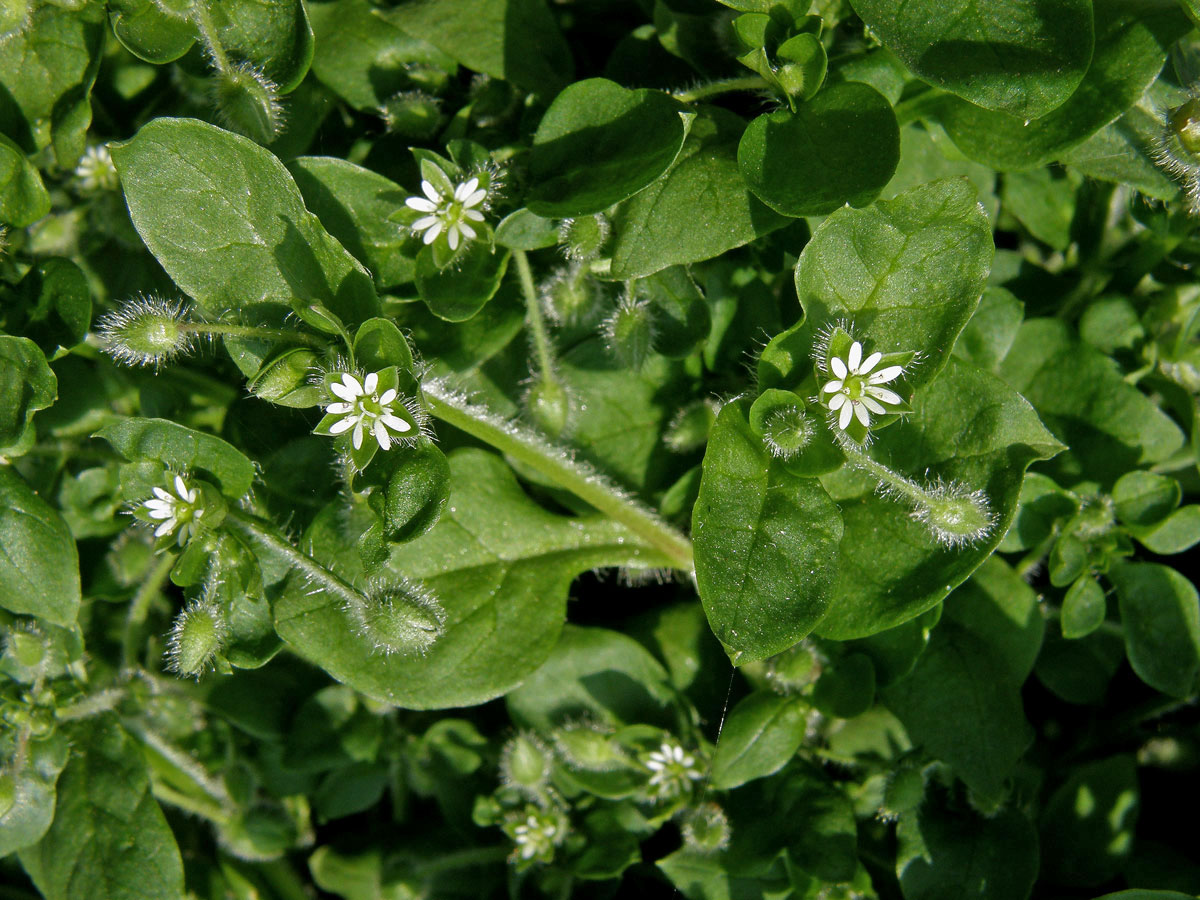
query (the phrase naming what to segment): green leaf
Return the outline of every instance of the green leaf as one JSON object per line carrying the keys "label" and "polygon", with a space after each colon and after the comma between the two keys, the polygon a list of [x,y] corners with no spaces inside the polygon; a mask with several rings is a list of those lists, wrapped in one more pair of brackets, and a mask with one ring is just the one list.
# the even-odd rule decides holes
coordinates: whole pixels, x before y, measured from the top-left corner
{"label": "green leaf", "polygon": [[791,759],[804,741],[808,706],[798,698],[758,691],[741,700],[730,712],[722,729],[713,759],[711,776],[713,787],[719,790],[735,788],[751,780],[774,774]]}
{"label": "green leaf", "polygon": [[1076,579],[1064,596],[1061,611],[1061,628],[1063,637],[1067,639],[1078,639],[1093,632],[1102,625],[1106,615],[1106,600],[1104,591],[1097,580],[1088,573]]}
{"label": "green leaf", "polygon": [[1176,697],[1186,697],[1195,692],[1200,671],[1200,603],[1195,586],[1179,572],[1169,567],[1152,563],[1121,563],[1111,568],[1108,575],[1116,587],[1125,639],[1126,653],[1133,669],[1143,681],[1161,692]]}
{"label": "green leaf", "polygon": [[1049,429],[1070,447],[1070,456],[1055,464],[1064,469],[1063,483],[1069,483],[1082,475],[1109,485],[1132,468],[1165,460],[1183,445],[1183,433],[1161,409],[1123,379],[1111,360],[1074,338],[1067,324],[1057,319],[1027,319],[1000,369],[1001,376],[1032,403]]}
{"label": "green leaf", "polygon": [[21,455],[17,446],[27,434],[32,434],[32,419],[35,413],[52,405],[57,397],[57,379],[49,367],[41,350],[28,338],[0,334],[0,454],[16,456]]}
{"label": "green leaf", "polygon": [[1005,212],[1013,215],[1032,236],[1058,251],[1065,252],[1072,241],[1071,225],[1075,215],[1077,177],[1055,177],[1048,168],[1026,172],[1015,172],[1005,175],[1002,197]]}
{"label": "green leaf", "polygon": [[499,289],[511,257],[507,250],[496,251],[477,241],[460,250],[459,260],[453,265],[444,269],[438,266],[429,248],[423,249],[416,260],[415,281],[421,298],[432,313],[447,322],[463,322],[475,316]]}
{"label": "green leaf", "polygon": [[164,419],[129,418],[103,427],[96,435],[105,440],[126,459],[132,462],[155,461],[175,472],[202,470],[215,478],[224,493],[231,498],[239,498],[248,493],[256,475],[254,464],[236,448],[222,439]]}
{"label": "green leaf", "polygon": [[849,653],[833,660],[824,667],[811,695],[813,706],[823,714],[832,718],[849,719],[862,715],[874,705],[876,689],[876,679],[874,665],[870,656],[864,653]]}
{"label": "green leaf", "polygon": [[1075,769],[1068,780],[1056,789],[1047,802],[1041,814],[1042,876],[1049,883],[1078,888],[1095,887],[1109,881],[1118,875],[1133,846],[1139,803],[1139,791],[1137,767],[1134,757],[1122,755],[1083,765]]}
{"label": "green leaf", "polygon": [[987,900],[1027,900],[1038,874],[1038,835],[1026,817],[1016,810],[1004,810],[992,817],[984,817],[970,811],[954,813],[924,803],[914,815],[902,817],[897,832],[899,844],[896,861],[896,869],[905,900],[946,900],[966,896]]}
{"label": "green leaf", "polygon": [[1121,637],[1106,630],[1098,630],[1082,638],[1067,641],[1053,625],[1047,630],[1046,639],[1036,669],[1037,678],[1053,693],[1070,703],[1086,705],[1100,705],[1105,698],[1110,681],[1125,658],[1125,650]]}
{"label": "green leaf", "polygon": [[542,0],[422,0],[393,8],[388,17],[408,34],[420,36],[470,69],[509,81],[524,90],[551,96],[570,78],[574,67],[571,53],[553,17]]}
{"label": "green leaf", "polygon": [[142,750],[110,713],[81,727],[74,755],[61,775],[53,826],[38,844],[19,853],[22,865],[46,900],[175,900],[183,897],[183,867],[173,834],[153,796]]}
{"label": "green leaf", "polygon": [[[132,140],[113,146],[112,153],[124,187],[131,216],[144,241],[179,287],[193,298],[201,309],[213,316],[261,303],[279,303],[290,308],[294,298],[321,302],[351,326],[378,313],[378,302],[368,272],[322,227],[318,219],[304,207],[302,195],[280,161],[253,141],[192,119],[157,118],[142,127]],[[186,207],[188,216],[175,214]]]}
{"label": "green leaf", "polygon": [[50,208],[50,198],[37,169],[29,162],[21,148],[0,132],[0,223],[22,227],[29,225],[46,215]]}
{"label": "green leaf", "polygon": [[646,275],[675,264],[686,264],[705,260],[750,242],[788,223],[749,192],[737,166],[737,145],[745,125],[736,115],[717,107],[705,107],[696,119],[673,166],[662,176],[621,205],[614,220],[612,276],[625,279]]}
{"label": "green leaf", "polygon": [[954,353],[988,371],[995,371],[1010,349],[1023,319],[1024,304],[1010,292],[1001,287],[987,286],[978,306],[954,345]]}
{"label": "green leaf", "polygon": [[83,341],[87,335],[91,321],[92,307],[91,292],[86,276],[76,264],[65,258],[54,257],[39,262],[28,270],[16,287],[17,302],[24,307],[17,311],[17,319],[22,321],[18,330],[38,343],[43,352],[53,359]]}
{"label": "green leaf", "polygon": [[100,62],[106,27],[105,4],[96,0],[86,0],[66,7],[51,3],[29,4],[30,21],[0,43],[0,130],[29,153],[53,145],[58,166],[72,169],[85,147],[86,132],[91,120],[90,93]]}
{"label": "green leaf", "polygon": [[391,219],[408,195],[402,187],[389,179],[345,160],[329,157],[302,157],[289,162],[288,167],[300,190],[305,204],[320,220],[325,229],[371,272],[379,289],[391,288],[413,280],[416,262],[402,253],[401,249],[410,236]]}
{"label": "green leaf", "polygon": [[989,222],[976,203],[974,188],[964,180],[945,180],[918,187],[864,210],[839,210],[824,221],[800,256],[795,275],[797,295],[814,331],[846,318],[856,338],[872,350],[887,352],[920,351],[925,358],[913,368],[906,381],[914,386],[933,379],[945,364],[956,339],[976,309],[992,261],[993,247]]}
{"label": "green leaf", "polygon": [[1165,6],[1149,9],[1132,6],[1123,0],[1095,0],[1095,48],[1088,71],[1070,98],[1052,111],[1035,118],[990,111],[956,98],[946,96],[938,106],[935,114],[955,144],[971,158],[1002,171],[1032,169],[1056,159],[1117,118],[1140,98],[1161,70],[1170,46],[1190,25],[1178,10]]}
{"label": "green leaf", "polygon": [[258,68],[286,94],[296,88],[307,72],[314,53],[314,41],[303,3],[296,0],[197,0],[206,4],[217,30],[217,37],[224,50],[235,59],[248,60]]}
{"label": "green leaf", "polygon": [[54,816],[56,800],[56,786],[60,773],[70,757],[70,743],[62,734],[54,734],[47,739],[30,741],[25,765],[15,772],[8,768],[0,777],[0,781],[8,779],[11,793],[7,810],[0,814],[0,858],[39,842],[50,827]]}
{"label": "green leaf", "polygon": [[1075,91],[1088,68],[1093,49],[1093,16],[1090,0],[1064,0],[1051,4],[1031,5],[1020,0],[997,0],[983,7],[970,0],[919,0],[901,5],[885,0],[852,0],[854,9],[872,32],[920,78],[984,109],[997,110],[1025,118],[1036,118],[1060,106]]}
{"label": "green leaf", "polygon": [[114,34],[123,46],[140,59],[154,64],[165,64],[180,59],[196,42],[198,34],[192,21],[187,17],[170,14],[152,0],[109,0],[109,18]]}
{"label": "green leaf", "polygon": [[722,641],[735,664],[766,658],[788,648],[809,633],[826,612],[837,567],[837,543],[843,535],[839,512],[817,480],[793,476],[779,461],[772,458],[748,423],[749,398],[742,398],[724,406],[711,433],[705,457],[699,496],[693,512],[693,536],[698,590],[714,634]]}
{"label": "green leaf", "polygon": [[499,245],[513,250],[531,251],[554,246],[559,243],[559,227],[553,220],[544,218],[533,213],[527,209],[521,208],[506,216],[496,227],[495,238]]}
{"label": "green leaf", "polygon": [[1039,652],[1043,626],[1034,593],[1006,566],[996,561],[974,579],[970,587],[947,601],[943,617],[911,674],[882,690],[883,701],[903,723],[912,741],[947,763],[974,791],[991,800],[1001,796],[1005,779],[1034,737],[1023,711],[1020,690]]}
{"label": "green leaf", "polygon": [[711,324],[711,316],[708,303],[685,267],[675,266],[656,273],[640,281],[637,286],[639,295],[647,297],[654,315],[654,351],[672,358],[686,358],[708,337]]}
{"label": "green leaf", "polygon": [[1192,504],[1174,511],[1160,522],[1148,527],[1130,527],[1131,533],[1148,549],[1157,554],[1170,555],[1184,552],[1200,542],[1200,505]]}
{"label": "green leaf", "polygon": [[69,627],[74,624],[81,601],[79,562],[75,542],[63,518],[33,491],[10,466],[0,466],[0,605],[17,614],[34,615],[56,625]]}
{"label": "green leaf", "polygon": [[663,174],[678,155],[686,137],[688,121],[684,106],[663,92],[648,89],[631,90],[599,77],[577,82],[559,93],[544,115],[534,137],[529,162],[532,187],[527,200],[529,210],[544,217],[567,217],[597,213],[637,193]]}
{"label": "green leaf", "polygon": [[606,729],[637,723],[652,724],[670,728],[677,724],[673,706],[673,693],[666,670],[636,641],[619,633],[599,628],[583,628],[569,625],[563,628],[561,637],[546,661],[506,698],[506,706],[515,722],[543,733],[570,722],[587,721]]}
{"label": "green leaf", "polygon": [[738,164],[744,180],[756,196],[775,211],[788,216],[811,216],[829,214],[846,203],[859,208],[874,201],[894,174],[899,158],[899,128],[892,107],[882,95],[867,85],[855,82],[830,84],[812,100],[800,106],[795,114],[782,110],[757,117],[746,129],[738,147]]}
{"label": "green leaf", "polygon": [[434,526],[444,510],[449,496],[450,482],[450,471],[445,455],[430,441],[411,448],[397,448],[393,454],[397,463],[390,473],[382,495],[382,511],[385,534],[388,540],[398,542],[411,540],[427,532]]}
{"label": "green leaf", "polygon": [[[514,688],[545,660],[556,643],[563,620],[568,587],[578,573],[599,566],[665,564],[656,554],[643,548],[623,527],[605,518],[571,518],[544,511],[523,493],[509,469],[497,457],[477,450],[460,450],[450,455],[451,493],[445,513],[429,534],[393,549],[389,570],[423,582],[438,598],[447,613],[445,632],[425,657],[383,656],[356,632],[336,597],[312,590],[294,575],[275,607],[277,631],[296,653],[328,671],[333,677],[378,700],[407,708],[440,708],[481,703]],[[332,508],[310,527],[307,539],[319,561],[337,561],[339,575],[353,581],[364,580],[354,543],[340,536],[337,512]]]}
{"label": "green leaf", "polygon": [[361,111],[376,112],[393,94],[422,86],[414,82],[412,72],[424,70],[436,80],[446,80],[456,67],[453,58],[413,34],[406,33],[383,11],[362,0],[337,0],[337,2],[316,2],[308,4],[308,12],[316,38],[312,69],[317,78],[353,107]]}
{"label": "green leaf", "polygon": [[1029,404],[999,379],[953,357],[940,376],[913,396],[914,411],[902,426],[883,430],[870,450],[871,455],[903,473],[921,473],[925,479],[951,480],[984,492],[996,519],[991,535],[967,547],[952,549],[938,545],[925,526],[911,518],[909,505],[877,495],[875,482],[844,471],[823,477],[823,483],[841,509],[845,525],[830,612],[817,628],[820,635],[841,640],[862,637],[891,628],[934,606],[988,557],[1008,528],[1016,509],[1025,469],[1033,460],[1051,457],[1063,448],[1043,427]]}

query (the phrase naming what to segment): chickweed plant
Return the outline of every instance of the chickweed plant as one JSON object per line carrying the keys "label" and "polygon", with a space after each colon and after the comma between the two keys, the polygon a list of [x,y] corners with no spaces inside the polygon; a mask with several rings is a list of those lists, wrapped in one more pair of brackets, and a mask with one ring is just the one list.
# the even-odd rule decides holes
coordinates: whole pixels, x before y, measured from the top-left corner
{"label": "chickweed plant", "polygon": [[797,900],[1182,900],[1200,895],[1195,836],[1186,823],[1199,761],[1200,605],[1183,556],[1200,541],[1200,2],[880,0],[0,0],[0,896],[5,900],[539,900],[659,897]]}

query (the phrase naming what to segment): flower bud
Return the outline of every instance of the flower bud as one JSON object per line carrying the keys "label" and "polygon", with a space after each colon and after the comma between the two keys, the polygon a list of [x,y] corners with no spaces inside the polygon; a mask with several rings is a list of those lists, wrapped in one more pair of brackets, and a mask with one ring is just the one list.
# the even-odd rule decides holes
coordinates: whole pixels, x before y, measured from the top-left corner
{"label": "flower bud", "polygon": [[880,819],[886,821],[894,821],[901,816],[915,811],[924,799],[926,784],[923,770],[915,767],[903,767],[894,771],[889,777],[885,786],[882,804],[877,814]]}
{"label": "flower bud", "polygon": [[640,370],[652,352],[655,333],[653,313],[648,300],[627,294],[604,324],[603,332],[608,348],[621,364],[636,372]]}
{"label": "flower bud", "polygon": [[912,517],[925,524],[938,542],[950,548],[956,548],[975,543],[991,534],[997,520],[983,491],[971,491],[957,482],[939,482],[924,491],[924,496],[917,502]]}
{"label": "flower bud", "polygon": [[684,453],[701,448],[707,443],[711,429],[716,419],[717,403],[710,399],[696,401],[680,409],[667,426],[663,438],[664,443],[674,452]]}
{"label": "flower bud", "polygon": [[559,381],[543,373],[535,378],[528,388],[525,398],[525,406],[531,418],[538,427],[549,436],[557,438],[565,432],[569,423],[571,408],[570,398],[567,390]]}
{"label": "flower bud", "polygon": [[178,674],[197,678],[212,668],[224,645],[227,631],[225,616],[217,604],[207,599],[200,599],[192,602],[179,614],[168,637],[168,668]]}
{"label": "flower bud", "polygon": [[539,795],[549,783],[553,759],[550,749],[534,734],[527,732],[522,732],[509,740],[503,747],[500,762],[501,779],[504,784],[517,790],[531,799]]}
{"label": "flower bud", "polygon": [[589,771],[611,771],[624,763],[625,755],[608,734],[593,727],[585,725],[575,725],[562,728],[554,733],[554,740],[556,748],[569,765]]}
{"label": "flower bud", "polygon": [[420,141],[430,139],[437,133],[442,119],[440,98],[421,91],[404,91],[396,94],[384,102],[379,112],[389,132],[408,139]]}
{"label": "flower bud", "polygon": [[161,367],[176,357],[191,352],[195,347],[194,333],[187,328],[189,319],[186,304],[180,300],[169,300],[153,295],[140,295],[103,316],[97,324],[103,350],[119,362],[128,365]]}
{"label": "flower bud", "polygon": [[600,285],[584,271],[581,264],[559,270],[540,288],[546,315],[557,324],[565,326],[582,326],[594,322],[599,316],[604,298]]}
{"label": "flower bud", "polygon": [[816,432],[812,417],[798,406],[787,406],[775,410],[768,415],[763,424],[763,440],[770,453],[774,456],[785,460],[793,458],[806,448],[812,440]]}
{"label": "flower bud", "polygon": [[228,129],[244,135],[261,144],[269,143],[281,134],[284,126],[283,113],[278,87],[258,69],[243,62],[215,75],[214,104],[223,123]]}
{"label": "flower bud", "polygon": [[581,261],[594,259],[599,256],[610,233],[609,223],[603,215],[597,214],[575,218],[568,218],[561,221],[559,239],[567,259]]}
{"label": "flower bud", "polygon": [[727,816],[717,803],[708,802],[688,812],[681,825],[681,832],[685,846],[689,849],[705,855],[717,853],[728,846],[731,834],[731,827]]}
{"label": "flower bud", "polygon": [[404,580],[374,585],[361,602],[348,611],[357,619],[359,633],[378,651],[386,655],[397,654],[425,654],[442,634],[445,623],[444,610],[431,592],[419,585]]}
{"label": "flower bud", "polygon": [[768,663],[767,678],[778,692],[786,694],[799,693],[819,679],[826,661],[810,639],[806,639],[770,659]]}
{"label": "flower bud", "polygon": [[35,622],[21,622],[13,627],[5,634],[4,655],[12,659],[15,664],[23,669],[32,670],[40,666],[46,658],[47,649],[45,636]]}
{"label": "flower bud", "polygon": [[1169,111],[1169,126],[1182,147],[1193,156],[1200,156],[1200,99],[1192,98],[1180,106]]}

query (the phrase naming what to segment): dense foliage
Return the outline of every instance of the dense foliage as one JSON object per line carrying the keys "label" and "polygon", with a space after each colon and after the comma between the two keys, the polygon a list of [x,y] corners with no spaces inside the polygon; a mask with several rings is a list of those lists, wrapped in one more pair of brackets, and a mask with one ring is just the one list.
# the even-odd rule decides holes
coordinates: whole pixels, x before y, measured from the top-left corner
{"label": "dense foliage", "polygon": [[1200,606],[1179,557],[1200,540],[1200,476],[1200,3],[1195,0],[438,0],[0,0],[0,896],[6,900],[251,900],[552,897],[822,898],[1185,898],[1200,893],[1194,830],[1177,830],[1198,801]]}

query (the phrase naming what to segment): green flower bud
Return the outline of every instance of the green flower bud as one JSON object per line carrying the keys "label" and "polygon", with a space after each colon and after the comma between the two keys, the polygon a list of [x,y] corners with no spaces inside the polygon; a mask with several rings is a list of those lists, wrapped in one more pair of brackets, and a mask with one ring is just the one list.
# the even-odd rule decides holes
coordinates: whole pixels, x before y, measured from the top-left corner
{"label": "green flower bud", "polygon": [[554,733],[553,739],[557,750],[570,766],[591,771],[611,771],[621,766],[626,760],[625,754],[614,742],[609,734],[587,725],[576,725],[562,728]]}
{"label": "green flower bud", "polygon": [[515,789],[531,799],[539,795],[548,786],[552,768],[553,758],[550,750],[534,733],[522,732],[509,740],[503,747],[500,762],[501,781],[507,786]]}
{"label": "green flower bud", "polygon": [[531,383],[525,395],[525,406],[531,418],[538,427],[549,436],[557,438],[565,432],[569,423],[571,408],[570,397],[566,388],[556,379],[542,374]]}
{"label": "green flower bud", "polygon": [[667,426],[663,438],[664,443],[674,452],[684,453],[701,448],[707,443],[712,426],[715,422],[718,406],[711,398],[695,401],[680,409]]}
{"label": "green flower bud", "polygon": [[35,669],[46,660],[47,649],[45,636],[34,622],[24,622],[13,627],[5,636],[4,653],[23,669]]}
{"label": "green flower bud", "polygon": [[894,821],[903,815],[914,812],[923,801],[926,787],[924,772],[921,768],[911,767],[904,767],[896,770],[889,777],[885,786],[882,804],[877,814],[878,818],[884,821]]}
{"label": "green flower bud", "polygon": [[168,669],[182,675],[198,678],[213,667],[217,657],[224,645],[227,631],[225,616],[219,606],[206,598],[191,602],[178,616],[168,637]]}
{"label": "green flower bud", "polygon": [[602,214],[563,219],[560,226],[559,238],[564,254],[571,260],[590,260],[599,256],[609,236],[610,228],[608,221]]}
{"label": "green flower bud", "polygon": [[397,654],[409,655],[426,653],[441,635],[445,624],[444,610],[433,594],[422,586],[403,579],[398,582],[376,583],[367,593],[361,602],[348,611],[357,620],[359,633],[378,651],[386,655]]}
{"label": "green flower bud", "polygon": [[925,524],[934,538],[947,547],[956,548],[975,543],[989,536],[995,527],[996,519],[986,495],[981,491],[972,491],[957,482],[939,482],[922,491],[922,496],[915,500],[915,508],[912,514],[913,518]]}
{"label": "green flower bud", "polygon": [[244,135],[261,144],[268,144],[282,133],[284,128],[283,111],[278,87],[257,68],[243,62],[216,75],[213,92],[213,102],[223,123],[228,129]]}
{"label": "green flower bud", "polygon": [[812,417],[797,405],[778,408],[769,414],[763,424],[763,440],[770,453],[777,458],[790,459],[796,456],[810,444],[816,432],[816,428]]}
{"label": "green flower bud", "polygon": [[556,324],[567,326],[586,326],[597,319],[603,306],[604,297],[602,289],[597,281],[589,276],[580,264],[560,270],[542,286],[541,293],[546,314]]}
{"label": "green flower bud", "polygon": [[1181,145],[1186,151],[1194,156],[1200,156],[1200,99],[1194,98],[1171,110],[1169,114],[1169,126]]}
{"label": "green flower bud", "polygon": [[185,355],[195,348],[194,332],[188,328],[189,320],[188,308],[182,300],[169,300],[151,294],[139,296],[126,302],[100,319],[97,328],[103,349],[118,362],[128,365],[161,367],[178,356]]}
{"label": "green flower bud", "polygon": [[636,372],[640,370],[652,352],[655,335],[653,312],[647,300],[627,294],[603,326],[603,334],[608,348],[621,364]]}
{"label": "green flower bud", "polygon": [[731,827],[727,816],[717,803],[708,802],[688,812],[682,822],[681,832],[685,846],[689,849],[705,855],[717,853],[728,846],[731,834]]}
{"label": "green flower bud", "polygon": [[420,91],[405,91],[397,94],[385,101],[379,112],[389,132],[411,140],[427,140],[435,136],[442,122],[441,103],[440,98]]}

